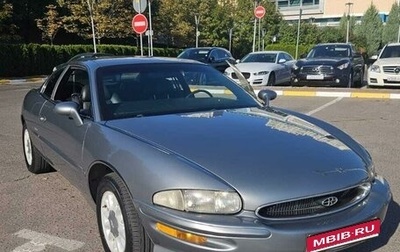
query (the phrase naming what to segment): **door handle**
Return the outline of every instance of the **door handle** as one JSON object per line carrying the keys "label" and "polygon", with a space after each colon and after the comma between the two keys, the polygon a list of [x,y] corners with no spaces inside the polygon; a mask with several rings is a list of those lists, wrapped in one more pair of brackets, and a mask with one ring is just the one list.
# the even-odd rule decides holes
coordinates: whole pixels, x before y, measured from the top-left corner
{"label": "door handle", "polygon": [[39,119],[41,122],[45,122],[46,121],[46,117],[42,116],[40,116]]}

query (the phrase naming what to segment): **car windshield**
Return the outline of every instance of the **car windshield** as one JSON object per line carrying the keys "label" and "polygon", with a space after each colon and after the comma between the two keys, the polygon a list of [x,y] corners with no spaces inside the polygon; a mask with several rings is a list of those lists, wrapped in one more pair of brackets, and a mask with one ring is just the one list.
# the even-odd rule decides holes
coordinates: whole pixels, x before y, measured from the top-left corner
{"label": "car windshield", "polygon": [[126,65],[105,67],[98,69],[96,74],[97,78],[98,93],[101,116],[103,120],[110,120],[122,118],[136,117],[180,113],[197,112],[250,107],[256,107],[260,106],[256,99],[237,84],[213,68],[205,65],[181,63],[172,63],[168,64],[158,63],[156,64],[144,64]]}
{"label": "car windshield", "polygon": [[326,45],[328,46],[318,46],[312,49],[308,55],[307,57],[310,58],[338,58],[349,57],[350,55],[350,48],[346,46],[330,45]]}
{"label": "car windshield", "polygon": [[380,58],[391,58],[400,57],[400,45],[392,45],[394,46],[389,46],[385,47],[385,48],[382,52]]}
{"label": "car windshield", "polygon": [[249,53],[251,54],[247,54],[241,61],[242,63],[251,62],[260,62],[275,63],[276,61],[277,54],[275,53]]}
{"label": "car windshield", "polygon": [[207,62],[207,59],[209,55],[210,50],[208,49],[191,49],[183,51],[179,56],[178,54],[178,58],[189,59],[191,59],[203,62]]}

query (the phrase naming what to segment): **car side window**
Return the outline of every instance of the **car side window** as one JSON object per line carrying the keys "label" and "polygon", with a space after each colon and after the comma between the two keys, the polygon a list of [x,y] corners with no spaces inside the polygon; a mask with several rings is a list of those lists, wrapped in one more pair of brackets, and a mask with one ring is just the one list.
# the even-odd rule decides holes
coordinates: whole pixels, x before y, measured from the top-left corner
{"label": "car side window", "polygon": [[278,58],[278,62],[283,59],[285,60],[287,59],[283,56],[285,55],[281,53],[277,54],[279,55]]}
{"label": "car side window", "polygon": [[64,68],[62,68],[57,70],[49,76],[47,80],[44,84],[42,88],[42,93],[46,98],[50,98],[53,92],[55,86],[61,74],[64,70]]}
{"label": "car side window", "polygon": [[292,56],[286,53],[282,54],[284,55],[284,58],[288,61],[292,61],[293,60]]}
{"label": "car side window", "polygon": [[212,60],[210,61],[215,61],[219,60],[218,50],[212,50],[210,54],[210,57],[208,57]]}

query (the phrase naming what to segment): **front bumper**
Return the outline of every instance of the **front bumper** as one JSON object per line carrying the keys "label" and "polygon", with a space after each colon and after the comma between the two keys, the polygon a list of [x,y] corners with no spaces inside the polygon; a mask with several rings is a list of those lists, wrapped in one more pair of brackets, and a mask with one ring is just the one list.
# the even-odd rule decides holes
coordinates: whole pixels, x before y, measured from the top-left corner
{"label": "front bumper", "polygon": [[[236,215],[210,215],[186,213],[144,204],[140,202],[136,202],[139,206],[140,217],[144,226],[155,245],[154,252],[183,251],[199,252],[212,251],[250,251],[254,252],[283,251],[306,251],[306,238],[311,235],[337,229],[377,218],[383,221],[392,197],[389,186],[383,178],[378,177],[372,186],[369,196],[359,204],[351,208],[329,215],[298,220],[286,220],[276,221],[260,219],[251,211],[244,211]],[[156,223],[162,223],[171,227],[208,238],[205,244],[194,244],[169,236],[158,231],[156,227]]]}
{"label": "front bumper", "polygon": [[303,74],[297,74],[292,77],[291,84],[294,86],[333,86],[348,87],[349,82],[348,75],[337,75],[331,74],[327,75],[327,74],[319,76],[317,77],[320,79],[311,79],[314,78],[309,76],[311,75]]}
{"label": "front bumper", "polygon": [[379,87],[388,86],[400,86],[400,74],[394,74],[382,73],[373,72],[369,70],[368,73],[368,79],[367,77],[368,86],[375,86]]}

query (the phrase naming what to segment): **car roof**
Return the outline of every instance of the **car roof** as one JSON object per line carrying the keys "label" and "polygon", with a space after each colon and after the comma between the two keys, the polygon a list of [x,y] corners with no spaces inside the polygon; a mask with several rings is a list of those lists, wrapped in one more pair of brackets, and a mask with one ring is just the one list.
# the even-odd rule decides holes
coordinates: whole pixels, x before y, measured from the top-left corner
{"label": "car roof", "polygon": [[269,50],[267,51],[258,51],[248,53],[250,54],[258,54],[273,53],[287,53],[287,52],[275,50]]}
{"label": "car roof", "polygon": [[184,51],[191,50],[206,50],[219,49],[228,51],[228,50],[222,47],[215,47],[209,46],[211,47],[193,47],[184,49]]}
{"label": "car roof", "polygon": [[317,46],[332,46],[336,45],[341,46],[350,46],[353,44],[349,43],[321,43],[316,45]]}
{"label": "car roof", "polygon": [[159,63],[164,64],[181,63],[192,64],[205,65],[205,64],[194,60],[186,59],[181,59],[170,57],[155,57],[133,56],[116,56],[112,57],[89,58],[86,58],[79,61],[71,62],[71,64],[80,64],[95,68],[111,66],[119,65],[140,64],[150,64]]}
{"label": "car roof", "polygon": [[400,46],[400,43],[389,43],[385,46]]}

